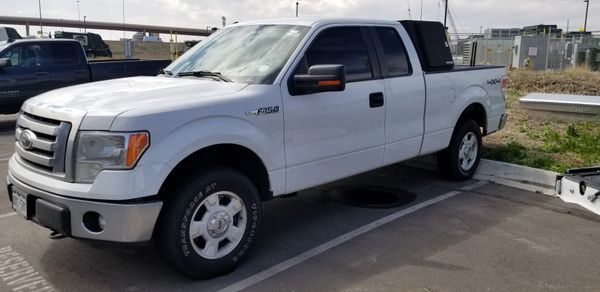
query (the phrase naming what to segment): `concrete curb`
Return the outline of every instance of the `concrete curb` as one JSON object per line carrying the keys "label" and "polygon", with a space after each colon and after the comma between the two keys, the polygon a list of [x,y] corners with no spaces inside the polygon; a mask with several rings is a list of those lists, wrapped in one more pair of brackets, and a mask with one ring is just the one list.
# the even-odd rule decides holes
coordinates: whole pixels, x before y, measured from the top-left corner
{"label": "concrete curb", "polygon": [[[546,195],[551,196],[556,196],[554,185],[556,176],[559,173],[513,164],[485,159],[481,159],[479,166],[474,178],[480,180],[492,182],[499,184],[517,188]],[[430,170],[437,170],[436,160],[435,155],[428,155],[404,162],[406,165],[418,168]]]}
{"label": "concrete curb", "polygon": [[478,170],[474,176],[475,179],[488,181],[503,185],[509,186],[551,196],[556,196],[554,185],[557,173],[545,170],[539,169],[508,163],[484,159],[481,159]]}

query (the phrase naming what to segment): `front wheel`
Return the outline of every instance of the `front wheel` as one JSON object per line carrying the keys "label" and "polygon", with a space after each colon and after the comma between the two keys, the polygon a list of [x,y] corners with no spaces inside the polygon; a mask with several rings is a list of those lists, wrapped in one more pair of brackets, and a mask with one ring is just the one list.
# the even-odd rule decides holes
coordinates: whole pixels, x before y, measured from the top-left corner
{"label": "front wheel", "polygon": [[156,242],[160,251],[169,263],[188,277],[199,279],[209,278],[229,273],[235,269],[247,253],[257,233],[261,215],[260,200],[257,190],[249,179],[235,170],[226,168],[218,168],[187,180],[179,187],[167,192],[167,198],[160,216],[156,236]]}
{"label": "front wheel", "polygon": [[480,159],[482,140],[482,136],[479,125],[474,120],[468,120],[457,126],[452,136],[449,147],[441,151],[437,154],[438,168],[443,175],[454,180],[463,180],[470,179],[474,174],[478,166]]}

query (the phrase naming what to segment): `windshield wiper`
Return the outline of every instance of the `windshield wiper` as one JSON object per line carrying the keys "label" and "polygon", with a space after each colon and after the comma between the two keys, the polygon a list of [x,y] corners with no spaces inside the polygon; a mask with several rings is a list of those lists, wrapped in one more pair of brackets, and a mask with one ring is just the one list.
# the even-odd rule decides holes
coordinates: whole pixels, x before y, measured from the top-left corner
{"label": "windshield wiper", "polygon": [[173,75],[171,71],[163,69],[160,69],[159,74],[171,76]]}
{"label": "windshield wiper", "polygon": [[213,77],[225,82],[233,82],[232,80],[224,76],[219,72],[203,71],[188,71],[186,72],[180,72],[176,75],[179,77],[189,76],[200,77]]}

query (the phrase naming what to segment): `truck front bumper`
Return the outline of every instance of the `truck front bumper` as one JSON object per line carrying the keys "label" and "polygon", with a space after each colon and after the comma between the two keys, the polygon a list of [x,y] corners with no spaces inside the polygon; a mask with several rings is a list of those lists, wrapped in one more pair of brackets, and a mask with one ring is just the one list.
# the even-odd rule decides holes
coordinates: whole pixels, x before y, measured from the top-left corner
{"label": "truck front bumper", "polygon": [[55,194],[27,185],[16,178],[9,172],[7,179],[8,192],[10,200],[13,201],[13,193],[18,193],[20,198],[24,198],[27,206],[25,217],[30,220],[67,236],[105,241],[129,243],[146,241],[150,240],[163,203],[158,200],[154,200],[139,202],[110,202],[76,199],[66,197]]}

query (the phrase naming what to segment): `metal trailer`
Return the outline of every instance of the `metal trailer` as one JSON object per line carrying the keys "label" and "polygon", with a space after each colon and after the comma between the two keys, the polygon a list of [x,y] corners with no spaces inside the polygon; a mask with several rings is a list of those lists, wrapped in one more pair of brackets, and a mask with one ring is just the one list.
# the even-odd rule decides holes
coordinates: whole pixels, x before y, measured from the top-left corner
{"label": "metal trailer", "polygon": [[563,174],[557,176],[555,186],[556,192],[563,201],[576,204],[590,211],[600,215],[600,167],[588,168],[572,169]]}

